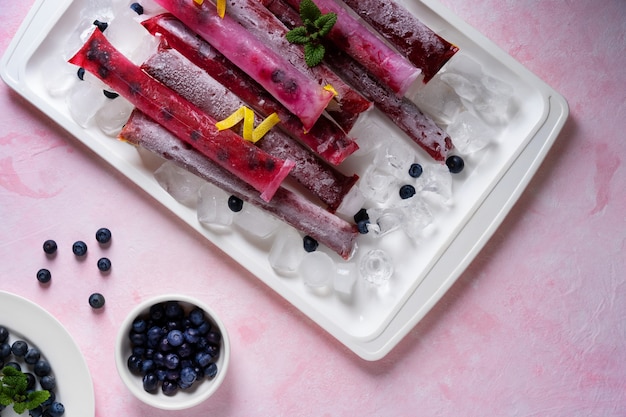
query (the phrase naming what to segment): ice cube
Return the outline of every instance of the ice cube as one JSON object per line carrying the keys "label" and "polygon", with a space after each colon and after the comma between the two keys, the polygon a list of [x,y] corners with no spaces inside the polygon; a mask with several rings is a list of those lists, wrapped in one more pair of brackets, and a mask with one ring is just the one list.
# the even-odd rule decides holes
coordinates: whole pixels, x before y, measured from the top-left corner
{"label": "ice cube", "polygon": [[447,128],[447,132],[453,140],[456,149],[463,154],[469,154],[482,149],[487,146],[494,136],[494,132],[492,128],[488,126],[481,120],[467,111],[465,111],[458,116]]}
{"label": "ice cube", "polygon": [[336,292],[342,295],[348,296],[351,295],[355,284],[358,277],[358,271],[355,263],[351,262],[341,262],[336,265],[336,271],[333,284],[333,287]]}
{"label": "ice cube", "polygon": [[107,100],[101,108],[96,113],[95,117],[96,123],[103,133],[110,136],[115,137],[121,130],[124,125],[127,121],[134,107],[131,103],[124,98],[120,96],[116,98]]}
{"label": "ice cube", "polygon": [[452,73],[446,73],[441,75],[441,79],[451,87],[461,98],[466,100],[471,103],[478,99],[482,94],[480,86],[475,80],[468,79],[464,75]]}
{"label": "ice cube", "polygon": [[389,207],[387,208],[372,208],[367,211],[369,216],[370,222],[368,225],[368,231],[373,233],[375,237],[382,237],[392,232],[397,230],[402,226],[404,219],[404,214],[402,210],[396,207]]}
{"label": "ice cube", "polygon": [[434,164],[424,167],[423,173],[416,181],[416,189],[420,194],[441,205],[448,206],[452,204],[452,176],[445,164]]}
{"label": "ice cube", "polygon": [[189,172],[169,160],[163,164],[155,171],[154,176],[158,183],[175,199],[182,204],[192,207],[197,206],[198,195],[200,188],[205,184],[204,180]]}
{"label": "ice cube", "polygon": [[391,258],[389,256],[386,252],[380,249],[374,249],[365,253],[361,258],[359,264],[359,270],[361,277],[371,284],[378,286],[382,285],[389,281],[390,277],[393,275],[394,269]]}
{"label": "ice cube", "polygon": [[233,221],[233,212],[228,206],[228,200],[230,196],[225,192],[219,188],[209,183],[205,183],[198,191],[197,214],[198,221],[202,224],[208,226],[230,226]]}
{"label": "ice cube", "polygon": [[359,182],[359,187],[365,197],[377,203],[384,203],[388,201],[392,194],[392,190],[395,189],[396,178],[392,175],[382,170],[376,165],[370,165],[365,172]]}
{"label": "ice cube", "polygon": [[494,125],[503,125],[509,120],[513,111],[513,101],[512,99],[514,91],[512,86],[503,81],[491,76],[485,75],[481,80],[481,84],[484,88],[483,93],[480,98],[475,101],[474,107],[479,116],[488,123]]}
{"label": "ice cube", "polygon": [[402,142],[395,140],[388,140],[386,144],[379,150],[374,159],[374,164],[383,171],[388,172],[396,176],[401,177],[405,176],[408,169],[415,159],[415,154],[411,148]]}
{"label": "ice cube", "polygon": [[273,269],[279,274],[288,276],[297,274],[299,266],[306,252],[304,250],[302,246],[302,238],[296,230],[290,227],[285,227],[277,232],[270,250],[268,260]]}
{"label": "ice cube", "polygon": [[382,138],[390,136],[387,130],[373,119],[368,113],[360,117],[350,131],[348,136],[356,138],[359,149],[353,153],[356,156],[368,154],[378,148],[382,142]]}
{"label": "ice cube", "polygon": [[329,255],[320,251],[315,251],[310,253],[306,253],[301,262],[298,270],[300,275],[303,279],[305,285],[314,289],[324,289],[330,287],[334,279],[334,275],[336,271],[335,263]]}
{"label": "ice cube", "polygon": [[242,210],[234,214],[233,221],[239,228],[252,235],[260,238],[265,239],[272,235],[280,225],[280,222],[273,216],[251,204],[244,202]]}
{"label": "ice cube", "polygon": [[100,85],[88,82],[79,82],[74,84],[66,98],[66,102],[71,116],[77,124],[84,128],[88,126],[93,117],[100,108],[107,100]]}
{"label": "ice cube", "polygon": [[440,76],[436,76],[428,82],[428,84],[418,93],[412,99],[422,111],[431,116],[435,122],[446,125],[452,122],[459,113],[464,110],[464,106],[459,97],[452,88],[441,80]]}
{"label": "ice cube", "polygon": [[427,231],[433,224],[433,214],[425,202],[421,199],[414,198],[409,200],[404,201],[401,208],[404,213],[402,228],[406,235],[414,241],[417,241],[427,235]]}
{"label": "ice cube", "polygon": [[365,201],[365,197],[359,187],[352,187],[348,193],[344,197],[336,212],[338,215],[342,215],[351,218],[362,208]]}
{"label": "ice cube", "polygon": [[42,74],[44,85],[47,92],[53,97],[58,97],[65,96],[78,79],[76,75],[77,67],[67,62],[61,55],[55,54],[49,57],[43,67],[50,69],[54,69],[54,71],[48,71],[44,74]]}

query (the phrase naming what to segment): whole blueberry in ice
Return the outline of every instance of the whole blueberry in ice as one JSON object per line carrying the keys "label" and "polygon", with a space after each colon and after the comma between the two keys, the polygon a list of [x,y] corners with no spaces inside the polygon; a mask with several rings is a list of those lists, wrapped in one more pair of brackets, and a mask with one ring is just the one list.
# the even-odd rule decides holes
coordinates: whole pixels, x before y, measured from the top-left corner
{"label": "whole blueberry in ice", "polygon": [[230,196],[228,200],[228,207],[234,212],[239,212],[242,210],[243,206],[243,201],[239,198],[235,196]]}
{"label": "whole blueberry in ice", "polygon": [[402,199],[406,199],[410,198],[415,195],[416,191],[414,187],[410,184],[406,184],[401,187],[399,191],[399,194]]}
{"label": "whole blueberry in ice", "polygon": [[418,163],[415,163],[410,166],[408,173],[413,178],[419,178],[423,172],[423,170],[422,166]]}
{"label": "whole blueberry in ice", "polygon": [[307,235],[303,237],[303,246],[305,251],[308,252],[313,252],[317,249],[319,244],[318,243],[315,239]]}
{"label": "whole blueberry in ice", "polygon": [[129,7],[139,15],[141,15],[144,13],[144,9],[142,5],[136,2],[132,3]]}
{"label": "whole blueberry in ice", "polygon": [[464,161],[461,157],[456,155],[452,155],[446,159],[446,164],[450,172],[454,174],[459,173],[464,169]]}

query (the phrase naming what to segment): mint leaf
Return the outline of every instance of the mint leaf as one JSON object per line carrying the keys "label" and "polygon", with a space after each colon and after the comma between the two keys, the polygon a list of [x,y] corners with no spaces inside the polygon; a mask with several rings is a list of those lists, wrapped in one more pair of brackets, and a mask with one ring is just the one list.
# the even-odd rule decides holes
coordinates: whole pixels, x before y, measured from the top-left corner
{"label": "mint leaf", "polygon": [[310,37],[307,33],[306,27],[298,27],[291,30],[286,34],[286,38],[290,43],[299,44],[305,44],[310,41]]}
{"label": "mint leaf", "polygon": [[333,13],[322,14],[317,5],[311,0],[302,0],[300,3],[300,16],[304,26],[297,27],[293,29],[286,34],[286,39],[291,43],[304,45],[305,62],[310,67],[315,66],[322,62],[325,53],[325,49],[322,43],[322,38],[328,34],[337,21],[337,15]]}
{"label": "mint leaf", "polygon": [[25,412],[27,408],[26,403],[22,402],[18,403],[15,403],[13,406],[14,411],[18,414],[21,414]]}
{"label": "mint leaf", "polygon": [[319,36],[326,36],[331,30],[337,20],[337,15],[334,13],[329,13],[319,17],[315,22],[315,26],[319,29]]}
{"label": "mint leaf", "polygon": [[309,43],[304,46],[305,58],[306,63],[309,67],[313,67],[319,64],[323,59],[325,52],[325,47],[321,44],[313,44]]}
{"label": "mint leaf", "polygon": [[49,391],[45,390],[40,391],[34,391],[28,394],[26,404],[27,409],[31,410],[37,407],[47,400],[50,396]]}
{"label": "mint leaf", "polygon": [[314,23],[322,14],[320,10],[316,4],[311,0],[301,0],[299,9],[300,13],[300,16],[303,22],[309,21]]}
{"label": "mint leaf", "polygon": [[4,392],[0,393],[0,405],[5,406],[7,406],[13,403],[13,396],[8,394],[7,393],[3,391]]}

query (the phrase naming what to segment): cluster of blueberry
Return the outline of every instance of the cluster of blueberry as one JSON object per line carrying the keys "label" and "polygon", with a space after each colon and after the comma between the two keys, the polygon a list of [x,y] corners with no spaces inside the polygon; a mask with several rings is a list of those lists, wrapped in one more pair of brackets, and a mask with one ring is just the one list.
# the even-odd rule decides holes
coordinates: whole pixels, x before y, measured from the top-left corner
{"label": "cluster of blueberry", "polygon": [[[97,242],[102,246],[109,245],[112,237],[111,231],[107,228],[99,228],[95,235]],[[75,256],[79,258],[86,256],[88,248],[87,244],[83,241],[75,241],[72,246],[72,250]],[[99,293],[92,293],[89,298],[89,304],[94,308],[98,309],[103,307],[105,302],[104,296]],[[52,256],[56,254],[58,247],[56,241],[49,239],[44,242],[43,249],[48,256]],[[37,273],[37,280],[43,284],[47,284],[51,281],[52,277],[50,270],[46,268],[42,268]],[[97,262],[97,268],[103,273],[108,273],[112,265],[110,260],[106,257],[100,257]]]}
{"label": "cluster of blueberry", "polygon": [[[28,343],[23,340],[16,340],[10,344],[8,328],[0,325],[0,370],[6,366],[11,367],[21,372],[26,376],[27,380],[26,392],[35,391],[37,381],[41,389],[49,392],[50,396],[45,401],[35,408],[29,410],[29,417],[59,417],[64,414],[65,408],[61,402],[56,401],[55,388],[56,390],[56,380],[52,372],[50,363],[42,357],[41,353],[38,348],[33,346],[29,347]],[[24,363],[32,369],[32,373],[23,371],[20,362]],[[0,406],[0,411],[5,407]]]}
{"label": "cluster of blueberry", "polygon": [[180,390],[190,389],[196,382],[216,377],[218,370],[216,363],[220,355],[221,335],[219,329],[211,324],[202,309],[195,307],[187,314],[181,304],[175,300],[153,305],[147,315],[136,318],[133,322],[129,337],[132,350],[126,364],[131,372],[142,377],[145,392],[154,393],[160,388],[165,395],[173,395]]}

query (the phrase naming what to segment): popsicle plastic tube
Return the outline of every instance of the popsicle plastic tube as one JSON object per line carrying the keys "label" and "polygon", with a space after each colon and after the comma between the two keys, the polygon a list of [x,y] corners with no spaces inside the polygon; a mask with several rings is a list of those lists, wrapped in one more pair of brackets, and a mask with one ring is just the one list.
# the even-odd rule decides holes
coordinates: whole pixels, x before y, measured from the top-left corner
{"label": "popsicle plastic tube", "polygon": [[423,82],[428,82],[458,50],[457,47],[438,35],[405,8],[392,0],[343,0],[343,2],[356,12],[359,16],[374,28],[412,63],[423,71]]}
{"label": "popsicle plastic tube", "polygon": [[[172,89],[216,119],[223,120],[246,104],[221,84],[173,49],[161,50],[146,61],[142,67],[148,74]],[[272,128],[255,144],[275,158],[292,160],[296,163],[289,175],[323,202],[332,213],[338,208],[345,196],[359,178],[355,175],[347,176],[317,157],[297,141],[278,129]],[[254,125],[256,126],[261,122],[262,118],[257,116]]]}
{"label": "popsicle plastic tube", "polygon": [[142,22],[145,28],[154,35],[158,34],[167,44],[178,51],[188,59],[222,84],[226,86],[260,115],[266,117],[273,113],[277,113],[281,121],[278,127],[305,145],[323,159],[336,166],[359,148],[356,142],[345,134],[336,124],[323,116],[318,120],[310,131],[306,131],[301,121],[294,114],[290,112],[260,85],[238,68],[218,51],[205,41],[197,36],[192,30],[171,14],[167,13],[155,16]]}
{"label": "popsicle plastic tube", "polygon": [[[376,107],[423,149],[435,160],[440,162],[444,162],[453,146],[452,141],[448,134],[435,123],[430,117],[426,115],[409,99],[395,95],[390,89],[370,74],[355,60],[332,45],[327,45],[327,52],[328,57],[327,61],[334,71],[374,103]],[[276,15],[288,27],[296,26],[301,24],[299,14],[284,0],[260,0],[265,2],[270,11]]]}
{"label": "popsicle plastic tube", "polygon": [[183,168],[247,202],[265,210],[303,233],[312,237],[345,259],[349,259],[356,250],[357,227],[332,214],[301,196],[282,187],[278,188],[272,200],[268,202],[260,198],[254,188],[237,178],[194,149],[183,146],[180,140],[141,112],[135,110],[120,134],[120,138],[151,151],[176,163]]}
{"label": "popsicle plastic tube", "polygon": [[269,201],[295,164],[292,160],[283,161],[268,154],[230,130],[219,131],[215,125],[217,121],[170,89],[152,78],[113,47],[100,30],[95,30],[81,48],[69,61],[93,74],[143,112],[161,124],[179,138],[213,160],[232,174],[249,184],[259,192],[262,199]]}
{"label": "popsicle plastic tube", "polygon": [[[420,76],[421,71],[413,65],[403,56],[392,49],[355,18],[343,7],[332,0],[315,0],[314,2],[319,8],[323,14],[332,12],[337,14],[337,21],[328,35],[331,41],[342,50],[350,55],[371,73],[398,95],[404,95],[413,82]],[[301,0],[286,0],[292,7],[299,10]]]}
{"label": "popsicle plastic tube", "polygon": [[155,0],[155,2],[177,17],[231,61],[260,84],[290,111],[300,118],[306,130],[310,130],[333,98],[333,93],[325,89],[315,81],[298,70],[284,58],[255,37],[230,16],[226,15],[222,19],[217,13],[215,6],[210,2],[204,2],[201,6],[189,0]]}
{"label": "popsicle plastic tube", "polygon": [[370,108],[372,104],[339,77],[323,63],[310,68],[306,63],[302,46],[293,44],[287,40],[286,35],[289,29],[265,7],[256,0],[239,0],[228,4],[227,13],[234,18],[254,35],[287,59],[300,70],[315,79],[322,85],[330,85],[337,94],[327,108],[328,114],[346,131],[350,131],[360,114]]}

